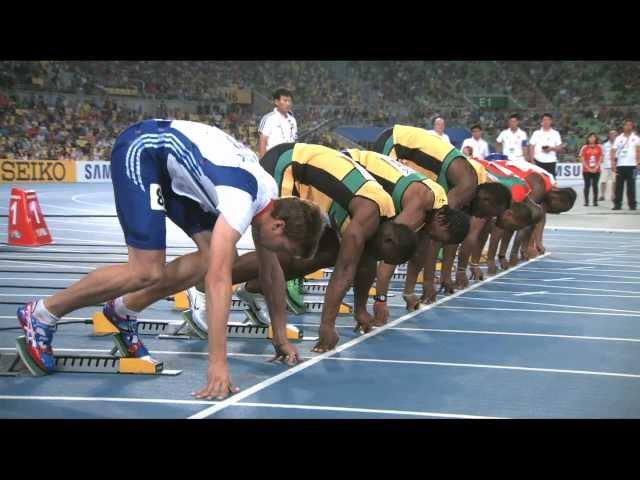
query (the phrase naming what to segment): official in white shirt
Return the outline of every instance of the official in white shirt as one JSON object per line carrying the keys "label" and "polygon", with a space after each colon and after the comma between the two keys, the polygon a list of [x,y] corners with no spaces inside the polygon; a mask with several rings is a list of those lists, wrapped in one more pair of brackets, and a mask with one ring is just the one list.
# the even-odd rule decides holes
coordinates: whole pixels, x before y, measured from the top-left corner
{"label": "official in white shirt", "polygon": [[297,123],[291,111],[293,97],[291,91],[284,89],[277,89],[273,96],[275,107],[273,111],[263,116],[259,126],[259,156],[261,159],[268,150],[279,144],[296,142],[298,132]]}
{"label": "official in white shirt", "polygon": [[496,151],[505,155],[512,161],[525,161],[525,148],[527,144],[527,134],[523,130],[519,128],[520,118],[518,114],[512,114],[508,120],[508,128],[502,131],[496,139]]}
{"label": "official in white shirt", "polygon": [[[611,161],[610,152],[619,133],[615,130],[610,130],[608,134],[608,140],[602,144],[603,154],[603,162],[601,167],[600,188],[601,194],[599,200],[603,201],[606,196],[607,186],[615,176],[612,171],[611,166]],[[611,192],[611,200],[613,203],[615,196],[615,189],[612,185]]]}
{"label": "official in white shirt", "polygon": [[636,210],[636,194],[635,190],[636,176],[636,168],[640,167],[640,138],[634,131],[634,123],[630,120],[625,120],[623,126],[623,133],[617,137],[611,150],[610,154],[612,169],[616,174],[614,206],[613,210],[621,210],[624,184],[627,183],[627,199],[630,210]]}
{"label": "official in white shirt", "polygon": [[529,146],[530,162],[534,163],[548,172],[555,177],[557,160],[557,153],[563,149],[561,137],[558,131],[552,128],[553,116],[546,112],[542,117],[541,128],[533,133],[529,142]]}
{"label": "official in white shirt", "polygon": [[427,131],[437,135],[449,143],[451,143],[450,139],[446,133],[444,133],[445,127],[445,120],[441,117],[434,118],[432,123],[433,129]]}
{"label": "official in white shirt", "polygon": [[472,137],[465,139],[462,144],[462,151],[466,147],[470,147],[472,152],[472,158],[483,160],[490,154],[488,145],[486,141],[482,139],[482,129],[480,125],[475,125],[471,127]]}

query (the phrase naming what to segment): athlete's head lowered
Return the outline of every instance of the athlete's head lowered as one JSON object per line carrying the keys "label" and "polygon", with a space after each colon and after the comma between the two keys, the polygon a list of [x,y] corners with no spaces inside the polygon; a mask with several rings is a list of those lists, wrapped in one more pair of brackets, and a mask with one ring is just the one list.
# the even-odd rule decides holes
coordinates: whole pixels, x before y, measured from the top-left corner
{"label": "athlete's head lowered", "polygon": [[476,189],[476,194],[471,203],[471,214],[476,217],[485,218],[500,216],[504,211],[508,209],[511,203],[511,193],[508,187],[498,182],[489,182],[478,185]]}
{"label": "athlete's head lowered", "polygon": [[427,220],[426,233],[434,240],[448,244],[457,244],[462,242],[467,235],[470,225],[470,218],[468,214],[462,210],[450,208],[447,204],[439,209],[431,211]]}
{"label": "athlete's head lowered", "polygon": [[253,226],[257,241],[267,249],[277,252],[285,252],[304,259],[313,257],[317,250],[319,241],[325,224],[319,207],[312,202],[293,197],[287,197],[274,200],[271,208]]}
{"label": "athlete's head lowered", "polygon": [[554,188],[546,194],[543,200],[548,213],[557,214],[568,211],[572,209],[577,197],[576,191],[571,188],[567,187],[565,188]]}
{"label": "athlete's head lowered", "polygon": [[385,220],[379,226],[374,236],[371,241],[376,258],[383,260],[386,264],[396,265],[404,263],[410,259],[414,254],[417,247],[417,236],[410,228],[405,225],[394,222],[390,220]]}

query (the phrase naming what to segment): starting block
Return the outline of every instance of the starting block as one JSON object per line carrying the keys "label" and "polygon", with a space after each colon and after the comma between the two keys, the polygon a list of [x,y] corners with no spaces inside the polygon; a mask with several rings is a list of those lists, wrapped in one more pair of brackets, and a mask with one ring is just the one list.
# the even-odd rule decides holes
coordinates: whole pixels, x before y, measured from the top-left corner
{"label": "starting block", "polygon": [[[153,335],[163,339],[197,339],[204,340],[208,339],[208,333],[200,328],[192,320],[191,310],[186,310],[183,314],[184,321],[146,321],[142,320],[138,322],[138,335]],[[255,339],[273,339],[273,332],[271,326],[265,326],[248,323],[228,323],[227,328],[227,338]],[[101,336],[113,334],[114,327],[109,323],[101,312],[97,312],[93,317],[93,333],[97,336]],[[303,331],[294,326],[287,325],[287,338],[291,340],[303,340]],[[246,314],[249,319],[254,320],[249,313]]]}
{"label": "starting block", "polygon": [[[181,370],[165,370],[162,362],[151,360],[118,356],[113,355],[55,355],[55,372],[74,373],[99,373],[122,374],[169,375],[174,376],[180,374]],[[16,339],[17,352],[9,355],[3,354],[0,358],[0,376],[16,376],[24,374],[29,374],[33,376],[44,376],[48,374],[32,359],[27,350],[26,339],[23,335]],[[112,353],[119,348],[115,347]]]}
{"label": "starting block", "polygon": [[[305,281],[304,286],[304,293],[307,294],[320,295],[324,295],[328,286],[327,282],[319,281]],[[369,291],[369,297],[374,297],[377,293],[376,288],[372,287]],[[386,297],[393,297],[396,295],[393,293],[388,293]],[[350,293],[354,293],[351,290]]]}
{"label": "starting block", "polygon": [[[174,305],[174,309],[181,311],[190,309],[190,305],[189,300],[187,295],[185,291],[177,293],[173,297]],[[242,311],[248,309],[247,304],[241,300],[233,296],[232,298],[230,309],[232,311]]]}

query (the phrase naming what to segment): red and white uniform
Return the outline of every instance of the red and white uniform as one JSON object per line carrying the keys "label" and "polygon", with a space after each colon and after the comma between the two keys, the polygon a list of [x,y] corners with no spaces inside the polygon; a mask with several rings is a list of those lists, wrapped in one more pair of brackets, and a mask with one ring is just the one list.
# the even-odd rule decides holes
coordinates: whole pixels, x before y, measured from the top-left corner
{"label": "red and white uniform", "polygon": [[533,174],[537,173],[541,175],[544,181],[545,193],[548,193],[555,186],[556,182],[555,178],[548,172],[534,164],[525,161],[501,160],[493,162],[499,165],[503,166],[521,178],[526,180],[527,177]]}

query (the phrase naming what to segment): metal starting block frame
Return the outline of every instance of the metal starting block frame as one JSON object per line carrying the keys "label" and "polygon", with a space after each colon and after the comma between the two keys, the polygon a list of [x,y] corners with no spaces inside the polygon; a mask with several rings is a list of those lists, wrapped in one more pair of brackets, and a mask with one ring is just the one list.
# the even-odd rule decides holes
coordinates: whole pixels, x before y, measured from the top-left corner
{"label": "metal starting block frame", "polygon": [[[110,355],[71,355],[61,354],[55,355],[55,372],[74,373],[126,374],[163,375],[175,376],[180,374],[182,370],[165,370],[163,362],[115,355],[119,346],[115,346]],[[38,365],[28,353],[25,335],[16,338],[16,353],[6,354],[0,354],[0,376],[17,376],[21,375],[44,376],[49,374]]]}
{"label": "metal starting block frame", "polygon": [[[160,321],[142,320],[138,321],[138,335],[153,335],[160,339],[203,340],[208,339],[208,333],[200,328],[192,319],[191,310],[186,310],[183,314],[184,321]],[[247,309],[247,317],[252,323],[228,323],[227,328],[227,338],[256,339],[273,339],[273,332],[271,326],[257,325],[251,313]],[[96,336],[110,335],[114,333],[114,329],[101,312],[97,312],[93,317],[93,331]],[[287,337],[291,340],[303,340],[304,336],[303,331],[293,326],[287,325]]]}

